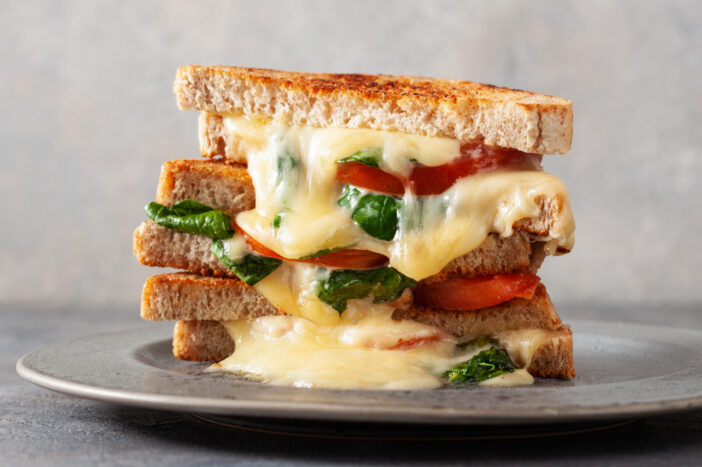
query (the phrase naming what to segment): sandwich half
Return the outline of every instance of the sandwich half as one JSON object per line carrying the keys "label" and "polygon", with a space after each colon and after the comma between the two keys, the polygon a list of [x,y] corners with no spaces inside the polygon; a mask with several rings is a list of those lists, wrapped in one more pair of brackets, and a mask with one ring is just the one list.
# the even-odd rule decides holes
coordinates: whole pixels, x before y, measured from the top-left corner
{"label": "sandwich half", "polygon": [[200,147],[205,159],[164,162],[155,201],[147,206],[148,219],[134,233],[134,252],[141,264],[184,270],[148,278],[142,296],[142,317],[149,320],[177,320],[172,347],[177,358],[217,362],[212,368],[232,371],[269,383],[313,387],[406,389],[439,387],[445,384],[519,385],[533,383],[533,376],[573,378],[572,331],[562,323],[536,273],[545,257],[569,252],[573,245],[574,223],[565,184],[541,169],[542,154],[568,152],[572,131],[571,102],[564,99],[466,82],[390,76],[309,74],[227,67],[180,67],[174,87],[180,109],[200,110]]}

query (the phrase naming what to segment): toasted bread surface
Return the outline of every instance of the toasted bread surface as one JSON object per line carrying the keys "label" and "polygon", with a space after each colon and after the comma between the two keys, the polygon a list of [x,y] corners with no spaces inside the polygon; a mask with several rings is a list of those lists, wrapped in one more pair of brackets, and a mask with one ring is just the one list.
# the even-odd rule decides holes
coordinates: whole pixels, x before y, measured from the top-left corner
{"label": "toasted bread surface", "polygon": [[178,321],[175,326],[172,344],[173,354],[181,360],[204,362],[210,362],[221,361],[234,351],[234,342],[224,326],[217,321],[200,321],[193,320],[189,321]]}
{"label": "toasted bread surface", "polygon": [[149,277],[143,286],[141,305],[141,315],[144,319],[157,321],[162,320],[231,320],[277,314],[277,309],[253,288],[238,279],[220,278],[183,273],[168,273]]}
{"label": "toasted bread surface", "polygon": [[214,160],[188,159],[177,159],[163,162],[156,195],[156,202],[169,206],[186,199],[193,199],[216,209],[220,209],[230,214],[255,208],[255,192],[249,175],[245,166]]}
{"label": "toasted bread surface", "polygon": [[393,319],[409,319],[444,329],[457,336],[477,337],[491,334],[492,332],[531,328],[555,330],[561,326],[561,321],[543,285],[539,284],[532,299],[516,298],[495,306],[473,311],[460,311],[436,309],[415,305],[402,309],[397,309],[393,314]]}
{"label": "toasted bread surface", "polygon": [[178,105],[182,110],[203,110],[213,114],[241,114],[272,117],[290,124],[320,127],[365,128],[434,136],[444,136],[466,141],[482,141],[487,144],[543,154],[564,153],[570,149],[572,137],[572,102],[562,98],[465,81],[418,77],[379,75],[304,73],[249,68],[193,65],[177,69],[174,87]]}
{"label": "toasted bread surface", "polygon": [[[278,310],[255,289],[236,279],[211,277],[185,273],[167,273],[150,277],[145,283],[142,296],[141,317],[148,320],[232,320],[277,314]],[[393,315],[393,319],[410,319],[441,328],[457,336],[474,336],[487,335],[494,332],[532,328],[556,330],[562,323],[550,300],[543,285],[539,285],[532,300],[517,298],[496,306],[474,311],[455,311],[431,309],[410,304],[402,309],[397,309]]]}

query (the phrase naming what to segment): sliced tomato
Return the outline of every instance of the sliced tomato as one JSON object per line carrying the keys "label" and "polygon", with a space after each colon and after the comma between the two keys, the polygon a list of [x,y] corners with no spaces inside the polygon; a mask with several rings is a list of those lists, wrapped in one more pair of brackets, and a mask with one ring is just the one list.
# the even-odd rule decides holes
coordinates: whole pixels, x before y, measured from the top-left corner
{"label": "sliced tomato", "polygon": [[323,266],[350,269],[371,269],[380,267],[386,264],[389,260],[384,255],[367,250],[351,249],[338,250],[316,257],[298,261],[306,262]]}
{"label": "sliced tomato", "polygon": [[442,193],[452,186],[458,179],[479,173],[497,170],[503,168],[517,167],[526,168],[536,168],[542,159],[542,155],[525,153],[520,151],[476,144],[464,144],[461,149],[462,156],[449,163],[437,166],[418,166],[413,169],[409,179],[409,185],[413,193],[419,196],[435,195]]}
{"label": "sliced tomato", "polygon": [[346,162],[338,164],[336,179],[357,187],[366,189],[377,192],[400,196],[404,195],[405,189],[403,183],[399,178],[376,167],[372,167],[359,162]]}
{"label": "sliced tomato", "polygon": [[461,156],[451,162],[437,166],[418,166],[413,168],[408,179],[403,180],[376,167],[371,167],[359,162],[347,162],[338,164],[336,179],[348,184],[373,191],[399,196],[403,195],[405,191],[405,184],[409,186],[413,193],[419,196],[435,195],[442,193],[452,186],[458,179],[475,174],[509,167],[532,169],[537,168],[542,159],[542,155],[526,153],[517,150],[501,148],[474,143],[469,143],[461,146]]}
{"label": "sliced tomato", "polygon": [[350,269],[371,269],[380,267],[387,263],[388,259],[383,255],[368,250],[348,249],[337,250],[320,256],[306,259],[291,259],[283,257],[259,242],[233,222],[232,222],[236,231],[245,237],[246,241],[254,251],[264,256],[290,261],[310,263],[322,266]]}
{"label": "sliced tomato", "polygon": [[440,341],[442,337],[440,334],[432,334],[434,335],[419,337],[415,337],[406,339],[400,338],[396,344],[387,348],[390,350],[405,350],[434,344]]}
{"label": "sliced tomato", "polygon": [[529,299],[533,298],[536,288],[540,281],[538,276],[531,274],[504,274],[471,278],[455,278],[440,282],[428,284],[420,284],[413,290],[413,294],[415,303],[439,309],[454,310],[475,310],[499,304],[515,298],[524,298]]}

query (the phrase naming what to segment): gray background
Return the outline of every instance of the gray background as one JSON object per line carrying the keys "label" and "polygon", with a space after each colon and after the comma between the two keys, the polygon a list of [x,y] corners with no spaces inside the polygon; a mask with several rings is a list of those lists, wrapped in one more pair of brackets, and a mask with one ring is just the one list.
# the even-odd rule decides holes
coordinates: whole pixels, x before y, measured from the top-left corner
{"label": "gray background", "polygon": [[545,166],[568,184],[578,225],[576,247],[570,255],[548,260],[541,273],[556,303],[671,304],[702,303],[702,251],[696,237],[702,230],[702,85],[702,2],[563,2],[559,1],[423,2],[275,2],[258,0],[254,2],[128,2],[122,1],[4,2],[0,16],[0,84],[3,108],[0,130],[0,236],[0,304],[31,305],[89,305],[98,313],[103,305],[137,305],[144,278],[158,271],[138,265],[131,252],[131,232],[144,218],[142,206],[153,199],[161,162],[176,157],[197,157],[197,114],[178,111],[170,88],[176,67],[185,64],[224,64],[312,71],[413,74],[474,80],[568,97],[574,102],[575,130],[573,148],[567,156],[546,156]]}

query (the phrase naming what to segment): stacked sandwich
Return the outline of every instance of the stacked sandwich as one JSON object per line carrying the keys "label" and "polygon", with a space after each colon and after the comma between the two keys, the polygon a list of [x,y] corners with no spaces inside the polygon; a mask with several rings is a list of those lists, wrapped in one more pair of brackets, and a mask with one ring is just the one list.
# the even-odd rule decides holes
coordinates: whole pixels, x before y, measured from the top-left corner
{"label": "stacked sandwich", "polygon": [[163,164],[155,201],[146,206],[147,219],[134,233],[134,252],[141,264],[184,270],[150,277],[143,288],[141,314],[146,320],[176,320],[173,353],[184,360],[219,362],[211,366],[272,384],[342,388],[433,388],[448,384],[519,385],[533,383],[533,377],[574,377],[571,330],[560,319],[536,273],[545,256],[566,253],[573,247],[574,222],[565,185],[541,168],[542,155],[569,151],[573,131],[570,100],[469,82],[410,77],[297,73],[244,68],[187,66],[178,69],[174,87],[180,109],[200,111],[200,159],[170,161]]}

